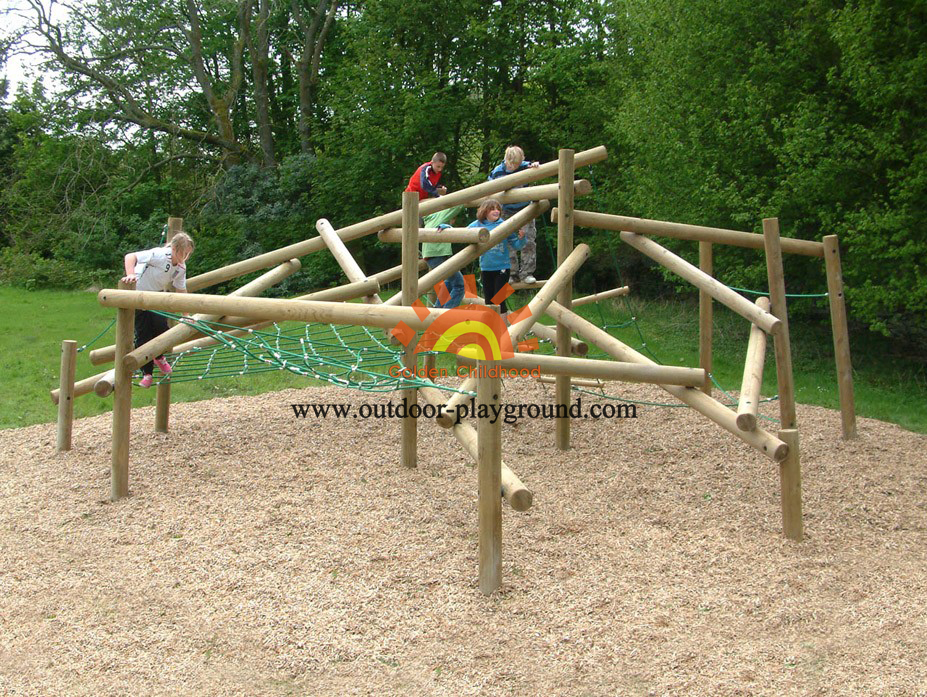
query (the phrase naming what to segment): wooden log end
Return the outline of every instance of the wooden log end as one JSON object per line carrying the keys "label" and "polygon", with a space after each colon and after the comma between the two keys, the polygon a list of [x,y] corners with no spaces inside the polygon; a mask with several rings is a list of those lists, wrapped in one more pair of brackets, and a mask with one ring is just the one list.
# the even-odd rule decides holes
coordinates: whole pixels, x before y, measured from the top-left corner
{"label": "wooden log end", "polygon": [[756,430],[757,420],[754,414],[738,414],[736,418],[736,426],[742,431],[752,431]]}
{"label": "wooden log end", "polygon": [[114,383],[102,378],[94,384],[94,393],[100,397],[106,397],[114,391]]}
{"label": "wooden log end", "polygon": [[531,491],[523,487],[511,491],[503,487],[502,494],[509,503],[513,510],[521,512],[527,511],[531,508],[533,501],[533,495]]}
{"label": "wooden log end", "polygon": [[789,453],[789,447],[786,443],[782,442],[769,454],[775,462],[780,463],[784,461],[788,457]]}
{"label": "wooden log end", "polygon": [[435,418],[436,422],[442,427],[446,429],[452,428],[455,424],[455,420],[452,414],[441,408],[438,414]]}

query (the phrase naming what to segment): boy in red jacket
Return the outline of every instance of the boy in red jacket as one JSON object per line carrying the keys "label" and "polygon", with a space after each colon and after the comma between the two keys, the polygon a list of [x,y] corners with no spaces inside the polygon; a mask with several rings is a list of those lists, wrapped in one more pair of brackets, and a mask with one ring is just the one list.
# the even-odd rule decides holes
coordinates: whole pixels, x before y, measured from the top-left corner
{"label": "boy in red jacket", "polygon": [[437,186],[448,157],[442,152],[436,152],[430,161],[421,165],[411,177],[405,191],[413,191],[418,192],[420,201],[430,197],[437,197],[445,194],[447,190],[445,186]]}

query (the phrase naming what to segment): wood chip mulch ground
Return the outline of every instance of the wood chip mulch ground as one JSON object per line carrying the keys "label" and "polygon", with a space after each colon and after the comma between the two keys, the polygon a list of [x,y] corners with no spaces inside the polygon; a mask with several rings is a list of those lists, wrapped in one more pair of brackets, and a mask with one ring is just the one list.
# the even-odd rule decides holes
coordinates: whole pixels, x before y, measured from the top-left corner
{"label": "wood chip mulch ground", "polygon": [[[838,412],[800,405],[805,542],[791,543],[780,535],[778,466],[691,410],[641,405],[636,420],[574,420],[571,451],[555,450],[552,421],[528,420],[504,427],[504,460],[534,492],[534,507],[522,514],[503,507],[503,589],[487,599],[477,589],[476,469],[448,432],[425,420],[420,424],[418,469],[399,466],[399,421],[294,417],[291,403],[386,403],[391,397],[324,387],[172,405],[170,434],[153,434],[153,409],[133,412],[129,499],[109,503],[110,417],[105,415],[75,422],[73,451],[56,454],[54,424],[0,431],[0,695],[848,695],[927,695],[927,438],[886,423],[860,419],[858,440],[841,441]],[[508,381],[505,402],[551,402],[552,389]],[[670,401],[653,387],[621,387],[627,398]],[[598,399],[584,393],[584,407]]]}

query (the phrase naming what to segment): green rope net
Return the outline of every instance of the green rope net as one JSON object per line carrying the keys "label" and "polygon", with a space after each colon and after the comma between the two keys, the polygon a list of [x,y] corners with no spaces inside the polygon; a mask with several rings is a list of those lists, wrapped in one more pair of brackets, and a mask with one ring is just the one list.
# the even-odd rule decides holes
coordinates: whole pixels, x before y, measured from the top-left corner
{"label": "green rope net", "polygon": [[[283,325],[275,323],[265,330],[244,330],[240,327],[214,322],[185,320],[190,326],[219,343],[206,347],[196,347],[182,352],[165,355],[173,370],[169,380],[174,383],[225,377],[234,377],[283,370],[343,387],[369,392],[386,392],[416,387],[434,387],[445,391],[460,392],[457,388],[435,383],[425,378],[396,376],[401,365],[402,349],[389,344],[383,331],[360,326],[315,324]],[[169,318],[178,319],[178,314],[157,313]]]}

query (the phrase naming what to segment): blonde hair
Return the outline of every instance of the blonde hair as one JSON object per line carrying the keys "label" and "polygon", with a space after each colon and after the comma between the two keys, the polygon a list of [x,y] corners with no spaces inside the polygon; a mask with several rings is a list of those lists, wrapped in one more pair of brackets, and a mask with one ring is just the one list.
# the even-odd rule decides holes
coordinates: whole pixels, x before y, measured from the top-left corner
{"label": "blonde hair", "polygon": [[490,198],[485,200],[479,207],[477,211],[477,218],[481,223],[487,220],[489,212],[493,210],[497,210],[502,211],[502,205],[498,200]]}
{"label": "blonde hair", "polygon": [[521,165],[524,160],[524,150],[518,146],[509,146],[506,150],[504,158],[505,164],[511,168],[515,168]]}
{"label": "blonde hair", "polygon": [[432,158],[431,162],[436,163],[434,162],[446,163],[447,157],[445,153],[439,151],[434,154]]}
{"label": "blonde hair", "polygon": [[177,232],[172,238],[170,242],[171,247],[180,250],[188,250],[192,253],[195,246],[193,239],[187,233],[181,232]]}

